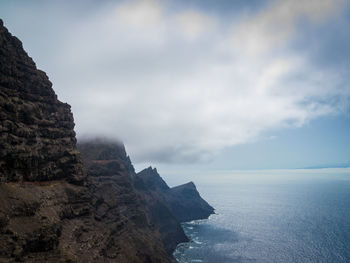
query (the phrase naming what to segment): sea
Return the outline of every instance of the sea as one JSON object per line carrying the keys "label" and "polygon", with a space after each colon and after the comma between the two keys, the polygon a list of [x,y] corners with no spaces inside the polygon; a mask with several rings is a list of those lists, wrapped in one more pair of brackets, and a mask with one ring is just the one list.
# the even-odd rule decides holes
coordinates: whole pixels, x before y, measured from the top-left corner
{"label": "sea", "polygon": [[209,172],[205,174],[193,174],[194,181],[202,197],[215,208],[215,214],[208,219],[183,223],[183,228],[191,242],[179,244],[174,254],[175,258],[181,263],[306,263],[350,263],[350,168],[334,168],[330,169],[265,170],[257,171],[233,171]]}

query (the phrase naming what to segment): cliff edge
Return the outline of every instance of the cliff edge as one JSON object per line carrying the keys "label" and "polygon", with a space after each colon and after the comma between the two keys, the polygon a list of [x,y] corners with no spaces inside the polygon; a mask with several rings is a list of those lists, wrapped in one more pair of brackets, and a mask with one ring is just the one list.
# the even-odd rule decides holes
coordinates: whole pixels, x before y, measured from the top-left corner
{"label": "cliff edge", "polygon": [[86,173],[79,153],[76,147],[73,116],[69,105],[59,101],[45,73],[37,69],[34,62],[23,49],[22,44],[17,38],[11,35],[0,20],[0,262],[83,262],[153,262],[166,263],[172,260],[166,253],[158,233],[150,224],[130,180],[128,167],[123,164],[125,160],[98,163],[99,167],[95,167]]}
{"label": "cliff edge", "polygon": [[137,175],[122,143],[99,139],[81,142],[77,146],[73,116],[69,105],[59,101],[46,74],[38,69],[33,61],[24,50],[21,42],[9,33],[0,19],[0,262],[73,263],[98,262],[141,263],[167,263],[175,261],[172,254],[178,243],[188,241],[179,222],[207,217],[213,210],[199,195],[193,183],[170,189],[154,168],[148,168]]}
{"label": "cliff edge", "polygon": [[64,178],[76,183],[81,183],[84,178],[79,154],[76,148],[76,142],[73,118],[69,105],[58,100],[51,83],[45,73],[37,69],[35,64],[24,50],[20,41],[9,33],[0,19],[0,142],[0,182],[21,181],[40,181],[60,179]]}
{"label": "cliff edge", "polygon": [[195,184],[191,182],[171,188],[168,186],[158,173],[156,169],[152,169],[152,167],[143,170],[137,174],[137,178],[143,182],[148,189],[157,193],[164,198],[170,209],[172,213],[176,218],[180,222],[184,222],[201,219],[206,219],[212,214],[214,214],[214,208],[209,205],[200,195],[196,188]]}

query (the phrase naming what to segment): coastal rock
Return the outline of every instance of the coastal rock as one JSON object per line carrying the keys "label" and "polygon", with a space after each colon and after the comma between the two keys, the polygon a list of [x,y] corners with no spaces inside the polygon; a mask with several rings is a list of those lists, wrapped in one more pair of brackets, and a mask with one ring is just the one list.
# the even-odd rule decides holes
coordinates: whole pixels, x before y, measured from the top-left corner
{"label": "coastal rock", "polygon": [[37,69],[35,64],[24,50],[20,41],[9,33],[1,21],[0,26],[0,182],[29,181],[41,181],[61,179],[66,179],[79,184],[83,181],[84,177],[79,153],[76,149],[76,142],[73,118],[69,105],[58,100],[51,83],[45,73]]}
{"label": "coastal rock", "polygon": [[214,214],[214,208],[209,205],[200,195],[196,188],[195,184],[193,182],[189,182],[189,183],[174,187],[169,190],[166,195],[166,199],[170,206],[173,213],[180,222],[187,222],[189,221],[208,218],[212,214]]}
{"label": "coastal rock", "polygon": [[[128,156],[126,155],[124,144],[101,139],[95,139],[82,141],[78,143],[78,149],[82,154],[85,165],[88,169],[89,188],[93,195],[95,200],[93,205],[96,209],[95,216],[98,220],[103,220],[103,218],[115,218],[114,216],[110,217],[110,213],[114,211],[124,211],[123,216],[130,218],[138,218],[140,226],[146,222],[152,225],[154,229],[159,235],[165,249],[170,259],[172,260],[172,254],[179,243],[185,242],[189,241],[184,232],[180,223],[186,221],[206,218],[213,213],[213,208],[206,203],[199,195],[193,183],[187,184],[173,188],[169,188],[165,181],[161,178],[156,169],[150,167],[136,174]],[[111,200],[106,203],[106,196],[118,196],[120,201],[114,204]],[[136,216],[132,214],[132,211],[144,211]],[[137,205],[129,200],[138,200]],[[184,213],[190,213],[188,217],[184,217]],[[127,231],[131,232],[132,228]],[[146,216],[146,220],[142,217]]]}
{"label": "coastal rock", "polygon": [[172,253],[178,244],[184,242],[188,242],[188,239],[180,226],[180,223],[199,219],[205,219],[214,213],[214,209],[204,200],[200,196],[195,186],[192,182],[172,188],[170,188],[160,176],[155,168],[150,167],[143,170],[136,175],[134,182],[136,188],[141,195],[143,200],[146,200],[145,205],[148,209],[151,220],[159,230],[163,242],[168,253]]}
{"label": "coastal rock", "polygon": [[[140,263],[167,263],[176,261],[172,255],[177,243],[188,241],[179,222],[187,219],[183,215],[190,209],[197,212],[191,215],[190,220],[205,216],[201,211],[207,209],[194,186],[175,188],[169,188],[159,175],[155,169],[150,168],[136,175],[135,171],[122,143],[99,139],[82,142],[76,145],[73,116],[69,105],[59,101],[46,74],[36,68],[35,64],[23,49],[21,42],[9,33],[0,19],[0,262],[71,263],[99,262]],[[200,206],[197,210],[192,206]]]}
{"label": "coastal rock", "polygon": [[124,149],[116,148],[105,150],[89,164],[87,174],[76,146],[73,117],[69,105],[58,100],[45,73],[37,69],[34,63],[24,50],[20,41],[9,33],[0,19],[0,262],[33,262],[37,263],[76,262],[113,262],[166,263],[172,260],[166,253],[158,232],[150,225],[140,200],[132,185],[131,176],[132,167]]}
{"label": "coastal rock", "polygon": [[209,205],[200,195],[195,186],[193,182],[191,182],[178,186],[171,188],[167,185],[158,173],[156,169],[152,169],[152,167],[143,170],[137,174],[137,178],[145,184],[148,189],[155,192],[159,195],[163,197],[172,213],[176,217],[179,222],[184,222],[201,219],[205,219],[214,213],[214,208]]}
{"label": "coastal rock", "polygon": [[168,185],[166,183],[161,177],[158,173],[156,168],[149,167],[137,173],[138,179],[142,179],[140,182],[142,181],[146,189],[153,191],[160,192],[165,192],[170,189]]}
{"label": "coastal rock", "polygon": [[[116,260],[113,262],[169,262],[173,259],[171,255],[166,254],[163,243],[162,244],[158,230],[150,224],[144,202],[137,193],[133,185],[134,170],[129,158],[126,154],[124,144],[99,139],[78,143],[78,149],[81,151],[88,175],[88,187],[92,197],[92,205],[94,208],[93,216],[100,226],[100,231],[103,232],[104,240],[100,240],[105,244],[103,252],[107,257]],[[122,251],[125,258],[119,257]],[[137,261],[137,257],[143,260]]]}
{"label": "coastal rock", "polygon": [[[143,202],[150,220],[155,226],[159,232],[167,253],[171,255],[179,243],[185,242],[189,241],[176,217],[173,213],[167,201],[162,192],[168,190],[168,186],[158,174],[156,169],[149,167],[141,172],[135,177],[134,182],[135,187]],[[156,174],[159,176],[154,176]]]}

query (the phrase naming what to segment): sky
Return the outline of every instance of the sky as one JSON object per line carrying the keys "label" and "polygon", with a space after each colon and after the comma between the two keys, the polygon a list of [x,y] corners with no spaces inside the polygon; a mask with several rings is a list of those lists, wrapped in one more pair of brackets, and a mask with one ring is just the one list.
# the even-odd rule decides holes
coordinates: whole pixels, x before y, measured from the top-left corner
{"label": "sky", "polygon": [[60,100],[71,105],[75,120],[78,139],[100,136],[122,140],[137,170],[149,165],[156,166],[165,171],[196,170],[275,169],[339,166],[350,164],[350,71],[350,2],[343,0],[313,0],[305,1],[283,0],[259,1],[229,0],[158,0],[115,1],[109,0],[56,0],[1,0],[0,5],[0,16],[8,30],[22,40],[25,49],[40,68],[47,73]]}

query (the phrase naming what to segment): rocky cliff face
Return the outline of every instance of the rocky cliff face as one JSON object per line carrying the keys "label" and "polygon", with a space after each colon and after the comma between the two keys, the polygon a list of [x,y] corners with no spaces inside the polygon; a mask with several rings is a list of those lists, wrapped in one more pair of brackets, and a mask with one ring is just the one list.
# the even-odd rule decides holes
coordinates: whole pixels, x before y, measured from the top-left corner
{"label": "rocky cliff face", "polygon": [[158,173],[156,168],[148,167],[137,174],[138,178],[143,183],[146,189],[153,191],[160,192],[164,192],[170,189],[166,182],[162,179]]}
{"label": "rocky cliff face", "polygon": [[112,262],[122,262],[119,254],[123,251],[126,262],[168,262],[172,260],[171,254],[166,254],[163,243],[162,244],[158,230],[151,225],[143,201],[137,193],[132,184],[134,175],[134,170],[129,158],[126,154],[124,146],[120,143],[116,143],[104,140],[98,139],[91,141],[83,142],[78,144],[78,148],[81,152],[83,157],[88,176],[88,181],[87,185],[91,194],[95,220],[99,222],[101,234],[103,233],[105,244],[101,246],[107,257],[116,260]]}
{"label": "rocky cliff face", "polygon": [[84,178],[78,152],[74,149],[76,143],[73,118],[69,105],[58,101],[51,84],[44,72],[37,70],[34,62],[23,49],[21,42],[10,34],[0,20],[0,123],[0,182],[19,181],[41,181],[65,178],[77,183],[81,182]]}
{"label": "rocky cliff face", "polygon": [[[198,219],[198,217],[206,217],[207,213],[200,213],[192,206],[199,206],[200,211],[208,209],[193,185],[169,188],[159,175],[155,169],[147,169],[137,175],[122,143],[112,143],[105,140],[97,140],[80,143],[78,147],[83,156],[83,161],[76,147],[73,118],[69,105],[58,100],[45,73],[37,69],[34,63],[24,50],[20,41],[9,33],[0,19],[0,262],[68,262],[72,263],[103,262],[165,263],[174,261],[172,253],[178,243],[188,241],[178,221]],[[183,215],[191,209],[198,212],[185,218]]]}
{"label": "rocky cliff face", "polygon": [[193,182],[191,182],[178,186],[171,188],[165,183],[158,173],[156,169],[149,168],[145,169],[137,174],[137,178],[141,181],[152,191],[163,197],[169,208],[171,212],[176,218],[180,222],[184,222],[201,219],[205,219],[214,213],[214,208],[209,205],[204,199],[202,199]]}
{"label": "rocky cliff face", "polygon": [[89,167],[88,176],[84,173],[83,165],[76,147],[73,118],[69,105],[58,101],[49,81],[44,72],[37,70],[35,64],[22,48],[21,42],[10,34],[0,20],[0,262],[90,262],[167,262],[171,260],[166,253],[157,231],[149,223],[145,212],[130,180],[131,161],[122,154],[124,159],[112,160],[111,155],[121,156],[119,152],[105,150]]}
{"label": "rocky cliff face", "polygon": [[209,205],[200,195],[195,186],[193,182],[189,182],[189,183],[175,187],[171,188],[166,194],[166,199],[170,206],[173,213],[180,222],[184,222],[201,219],[205,219],[214,213],[214,208]]}
{"label": "rocky cliff face", "polygon": [[167,253],[171,255],[179,243],[188,242],[188,240],[178,220],[171,210],[171,207],[162,193],[170,188],[158,174],[156,169],[149,168],[145,169],[134,177],[134,185],[143,202],[150,220],[155,226],[159,232]]}
{"label": "rocky cliff face", "polygon": [[[96,139],[78,143],[78,149],[82,154],[85,165],[88,169],[89,187],[93,195],[93,205],[96,209],[95,217],[101,220],[105,218],[115,218],[115,210],[125,211],[123,215],[129,218],[147,217],[146,221],[152,224],[156,232],[159,232],[159,236],[167,253],[170,258],[177,245],[188,240],[181,226],[181,222],[207,218],[214,212],[214,209],[201,198],[193,183],[185,184],[174,188],[170,188],[157,172],[157,170],[150,167],[136,174],[128,156],[126,154],[123,144],[101,139]],[[110,196],[118,196],[119,202],[115,203],[111,202]],[[131,200],[139,200],[138,204],[127,202]],[[144,211],[144,214],[132,214],[136,211]],[[144,222],[144,219],[139,218],[140,222]],[[133,230],[128,228],[129,232]]]}
{"label": "rocky cliff face", "polygon": [[168,186],[158,173],[156,169],[148,168],[143,170],[136,175],[134,181],[135,186],[144,201],[146,200],[145,205],[150,216],[151,221],[159,230],[162,240],[168,253],[172,253],[178,244],[183,242],[187,242],[188,240],[181,227],[180,223],[200,219],[205,219],[214,213],[214,209],[204,200],[200,196],[195,186],[192,182],[186,184],[171,188]]}
{"label": "rocky cliff face", "polygon": [[16,260],[24,260],[28,262],[58,262],[73,259],[70,251],[61,249],[64,242],[60,241],[67,231],[66,220],[85,216],[90,213],[89,196],[86,188],[82,186],[85,178],[79,154],[75,147],[76,141],[73,129],[74,124],[69,105],[63,103],[58,100],[45,73],[36,69],[34,62],[27,55],[23,49],[20,41],[9,33],[0,19],[0,182],[0,262],[10,262]]}

